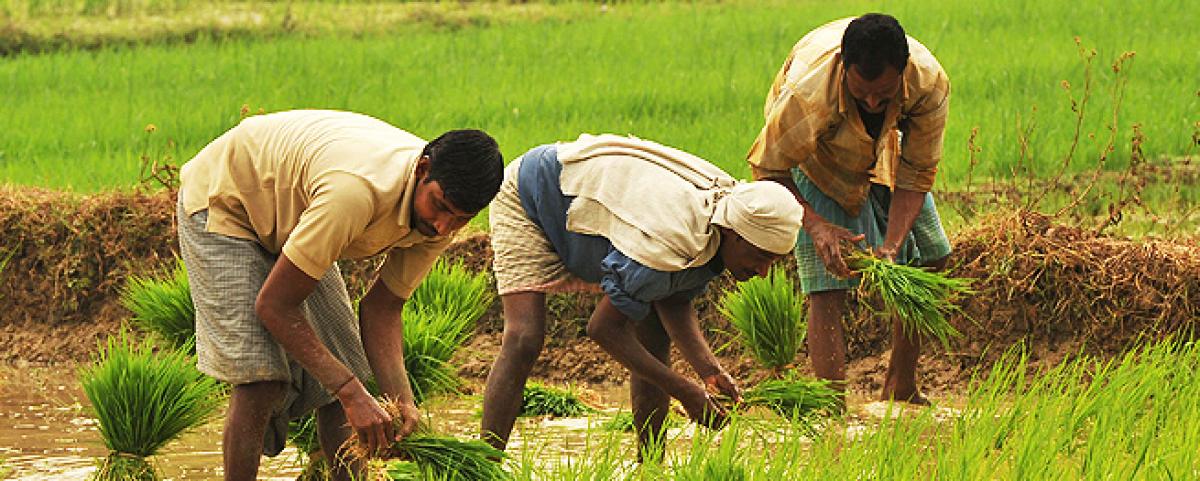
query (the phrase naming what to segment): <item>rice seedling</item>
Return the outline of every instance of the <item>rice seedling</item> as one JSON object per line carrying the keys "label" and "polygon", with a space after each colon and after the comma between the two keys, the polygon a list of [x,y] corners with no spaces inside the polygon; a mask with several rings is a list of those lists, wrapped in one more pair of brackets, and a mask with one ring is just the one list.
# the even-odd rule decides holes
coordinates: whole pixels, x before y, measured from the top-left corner
{"label": "rice seedling", "polygon": [[838,413],[844,404],[844,394],[830,386],[830,381],[818,379],[805,379],[797,376],[789,375],[782,378],[765,380],[748,389],[744,394],[743,404],[747,406],[760,406],[769,408],[784,418],[796,420],[803,419],[817,413]]}
{"label": "rice seedling", "polygon": [[885,311],[899,318],[906,334],[933,338],[939,341],[944,347],[948,347],[950,338],[962,335],[949,322],[950,315],[961,311],[956,302],[965,296],[973,294],[971,287],[973,279],[951,277],[918,267],[894,263],[857,250],[850,257],[851,267],[860,273],[859,298],[865,305],[874,296],[878,296],[884,306]]}
{"label": "rice seedling", "polygon": [[[390,463],[384,468],[390,479],[412,479],[458,481],[495,481],[512,479],[502,468],[501,463],[505,453],[479,440],[464,441],[449,437],[435,435],[427,432],[417,432],[393,443],[386,457],[414,464],[416,468],[405,464]],[[348,455],[367,459],[367,453],[358,441],[357,433],[350,435],[342,449]],[[398,428],[402,420],[398,407],[392,400],[383,399],[380,404],[392,417]]]}
{"label": "rice seedling", "polygon": [[132,319],[139,327],[160,337],[178,350],[185,347],[194,351],[195,315],[186,269],[181,261],[177,260],[173,269],[160,275],[146,276],[131,276],[121,293],[121,304],[133,313]]}
{"label": "rice seedling", "polygon": [[[625,432],[630,433],[635,432],[635,426],[632,412],[628,411],[619,411],[600,425],[600,429],[607,431]],[[670,429],[683,427],[689,422],[671,410],[666,418],[664,424],[664,428]]]}
{"label": "rice seedling", "polygon": [[586,415],[596,410],[580,400],[576,391],[571,387],[559,388],[530,381],[523,389],[523,403],[520,416],[538,416],[577,417]]}
{"label": "rice seedling", "polygon": [[185,431],[210,419],[223,401],[224,386],[198,372],[186,352],[178,350],[155,351],[153,344],[146,340],[134,342],[126,331],[111,337],[101,347],[95,363],[80,369],[79,377],[99,424],[100,435],[111,453],[99,463],[94,480],[155,480],[158,476],[146,459]]}
{"label": "rice seedling", "polygon": [[735,290],[726,293],[722,298],[719,309],[730,321],[736,331],[736,338],[750,353],[760,365],[779,372],[792,364],[804,339],[805,325],[802,319],[804,310],[803,298],[796,293],[792,283],[783,267],[777,266],[772,268],[768,276],[763,278],[754,278],[738,284]]}
{"label": "rice seedling", "polygon": [[486,274],[469,272],[461,263],[451,265],[440,259],[404,306],[404,345],[405,367],[418,404],[434,395],[454,390],[460,384],[455,367],[450,364],[450,359],[467,341],[474,332],[475,323],[489,308],[493,298]]}

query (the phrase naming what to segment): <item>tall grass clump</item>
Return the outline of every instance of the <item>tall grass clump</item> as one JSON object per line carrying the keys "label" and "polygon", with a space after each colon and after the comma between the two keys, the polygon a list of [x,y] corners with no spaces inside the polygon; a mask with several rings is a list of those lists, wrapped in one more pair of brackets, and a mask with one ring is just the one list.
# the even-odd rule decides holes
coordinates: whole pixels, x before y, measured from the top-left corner
{"label": "tall grass clump", "polygon": [[475,323],[490,307],[493,297],[486,273],[471,273],[461,263],[449,264],[439,259],[405,305],[403,314],[404,324],[403,346],[407,373],[418,404],[434,395],[456,389],[460,384],[456,367],[450,364],[450,359],[469,339],[474,331]]}
{"label": "tall grass clump", "polygon": [[596,410],[584,403],[579,397],[577,392],[572,387],[562,388],[531,382],[526,385],[523,390],[523,402],[520,416],[536,416],[575,417],[584,416]]}
{"label": "tall grass clump", "polygon": [[965,296],[973,294],[971,287],[972,279],[954,278],[918,267],[896,263],[862,252],[851,254],[851,265],[860,273],[859,298],[866,304],[872,296],[878,296],[887,312],[898,317],[906,334],[911,335],[915,334],[936,339],[944,346],[948,347],[950,338],[961,336],[960,332],[948,322],[950,315],[962,311],[956,303]]}
{"label": "tall grass clump", "polygon": [[186,352],[179,350],[156,351],[152,343],[146,340],[134,342],[126,331],[109,338],[100,351],[95,363],[80,369],[79,378],[97,419],[101,436],[111,453],[100,462],[93,480],[155,480],[158,476],[146,459],[185,431],[203,423],[214,415],[222,402],[224,389],[217,381],[201,374],[194,366],[194,362]]}
{"label": "tall grass clump", "polygon": [[804,307],[803,298],[796,293],[792,283],[783,267],[777,266],[772,268],[767,277],[755,278],[739,283],[736,288],[722,296],[719,311],[728,318],[736,331],[736,338],[750,353],[760,365],[779,372],[792,364],[804,339],[805,324],[802,319]]}
{"label": "tall grass clump", "polygon": [[133,313],[132,319],[139,327],[160,337],[177,349],[194,346],[195,326],[195,312],[186,269],[182,261],[177,260],[173,269],[159,275],[143,276],[131,276],[121,293],[121,304]]}

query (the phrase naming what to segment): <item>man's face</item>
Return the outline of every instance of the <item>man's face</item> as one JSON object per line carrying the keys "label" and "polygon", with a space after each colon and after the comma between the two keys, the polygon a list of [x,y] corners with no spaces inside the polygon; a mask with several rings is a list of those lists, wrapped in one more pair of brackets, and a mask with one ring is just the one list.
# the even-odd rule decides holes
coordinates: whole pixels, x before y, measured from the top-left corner
{"label": "man's face", "polygon": [[850,95],[855,101],[859,108],[869,113],[875,114],[882,113],[886,108],[889,102],[896,98],[901,86],[901,73],[889,65],[879,77],[873,80],[866,80],[861,76],[857,64],[849,67],[846,72],[845,83]]}
{"label": "man's face", "polygon": [[476,212],[464,212],[450,202],[445,196],[440,183],[428,178],[429,166],[429,157],[423,157],[418,164],[415,177],[417,182],[412,203],[412,222],[415,228],[422,234],[426,236],[442,236],[447,235],[461,228],[475,216]]}
{"label": "man's face", "polygon": [[747,241],[731,229],[721,228],[722,237],[718,252],[725,267],[737,281],[742,282],[756,276],[763,277],[767,275],[772,264],[782,258],[785,254],[777,254],[760,249]]}

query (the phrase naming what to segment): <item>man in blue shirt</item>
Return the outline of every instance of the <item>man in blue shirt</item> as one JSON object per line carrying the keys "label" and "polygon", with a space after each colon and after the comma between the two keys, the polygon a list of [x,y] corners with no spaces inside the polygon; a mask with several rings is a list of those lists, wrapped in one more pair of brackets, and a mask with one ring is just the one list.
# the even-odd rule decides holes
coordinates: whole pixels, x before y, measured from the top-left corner
{"label": "man in blue shirt", "polygon": [[486,383],[482,429],[485,440],[503,449],[521,408],[523,387],[542,348],[545,328],[545,297],[547,293],[591,291],[604,293],[587,324],[588,335],[631,372],[631,399],[640,448],[662,449],[659,439],[671,396],[679,400],[692,419],[712,429],[725,425],[727,412],[707,394],[706,387],[670,370],[669,353],[672,341],[708,386],[736,400],[741,394],[735,382],[717,361],[702,334],[692,302],[711,280],[727,270],[739,281],[765,274],[772,263],[791,251],[804,213],[782,186],[772,182],[739,183],[711,163],[682,151],[633,137],[583,135],[574,142],[536,147],[508,166],[500,192],[490,208],[494,269],[506,319],[502,347]]}

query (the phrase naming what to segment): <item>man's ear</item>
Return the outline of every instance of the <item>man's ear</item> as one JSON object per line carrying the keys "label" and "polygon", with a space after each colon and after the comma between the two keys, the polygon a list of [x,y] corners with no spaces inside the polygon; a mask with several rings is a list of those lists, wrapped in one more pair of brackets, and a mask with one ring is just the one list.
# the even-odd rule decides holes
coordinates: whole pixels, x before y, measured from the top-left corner
{"label": "man's ear", "polygon": [[414,179],[423,183],[427,179],[431,166],[431,160],[428,155],[423,155],[418,160],[418,162],[414,172]]}

